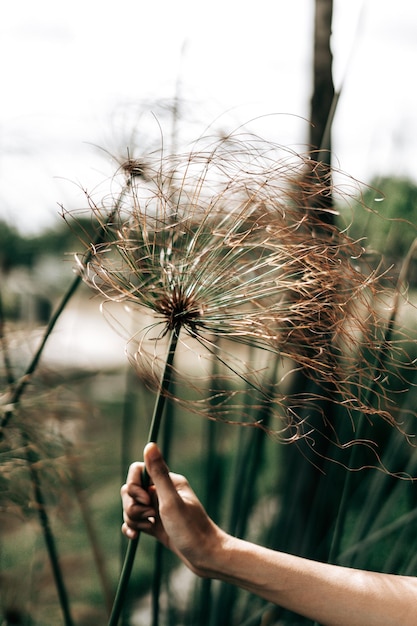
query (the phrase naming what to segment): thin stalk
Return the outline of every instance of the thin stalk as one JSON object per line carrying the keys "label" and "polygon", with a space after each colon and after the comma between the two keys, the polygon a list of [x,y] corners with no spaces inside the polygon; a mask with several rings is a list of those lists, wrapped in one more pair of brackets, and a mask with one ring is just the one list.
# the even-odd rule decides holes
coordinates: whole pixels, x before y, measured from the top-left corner
{"label": "thin stalk", "polygon": [[[59,559],[57,547],[47,511],[39,473],[35,466],[38,459],[31,445],[26,432],[22,431],[20,433],[30,474],[39,521],[42,531],[51,567],[65,626],[73,626],[74,623],[71,615],[70,604]],[[15,394],[16,390],[12,364],[10,359],[4,331],[4,321],[2,303],[0,293],[0,340],[2,346],[8,386],[12,391],[12,398]]]}
{"label": "thin stalk", "polygon": [[[208,419],[203,432],[203,450],[205,453],[204,462],[205,492],[203,501],[206,511],[211,518],[216,520],[218,517],[218,506],[220,498],[223,495],[221,487],[223,483],[222,478],[222,462],[219,454],[216,449],[217,445],[218,436],[217,436],[219,424],[216,420]],[[200,591],[199,598],[195,605],[192,623],[197,623],[201,626],[209,626],[213,607],[212,594],[212,580],[209,578],[203,578],[200,584]],[[219,363],[218,359],[214,359],[213,363],[212,380],[212,386],[216,390],[218,374],[218,367]],[[215,415],[216,409],[216,405],[215,401],[211,401],[211,415]]]}
{"label": "thin stalk", "polygon": [[98,537],[89,506],[89,502],[83,482],[79,465],[76,459],[68,453],[67,456],[69,467],[71,474],[71,480],[75,495],[79,506],[83,521],[91,547],[93,556],[102,590],[106,607],[110,611],[112,600],[112,592],[109,578],[107,574],[103,552],[98,541]]}
{"label": "thin stalk", "polygon": [[[155,546],[154,569],[154,573],[152,587],[152,626],[159,626],[160,620],[160,598],[163,582],[165,548],[160,542],[156,542]],[[175,413],[175,407],[173,403],[167,405],[162,432],[162,446],[163,456],[169,465],[173,428]],[[171,381],[171,390],[174,383],[174,381]],[[169,615],[169,605],[167,608]]]}
{"label": "thin stalk", "polygon": [[[131,443],[133,440],[133,426],[135,407],[135,396],[134,383],[138,381],[131,367],[128,367],[126,374],[126,384],[122,419],[121,438],[121,485],[124,481],[129,463],[129,461],[132,457]],[[120,532],[120,565],[122,568],[126,548],[128,541],[126,537]],[[126,611],[122,611],[121,622],[122,626],[129,626],[130,621]],[[108,615],[111,612],[113,600],[113,589],[112,591],[110,604],[108,608]]]}
{"label": "thin stalk", "polygon": [[46,503],[43,495],[39,473],[36,469],[35,465],[37,460],[32,449],[26,433],[22,433],[22,437],[26,450],[26,459],[28,464],[33,487],[38,516],[43,533],[44,539],[50,562],[65,626],[74,626],[74,622],[71,615],[69,598],[65,584],[54,536],[46,508]]}
{"label": "thin stalk", "polygon": [[[171,332],[168,353],[160,386],[155,404],[154,411],[150,426],[148,438],[148,442],[157,442],[164,406],[165,406],[166,394],[169,389],[173,373],[172,368],[174,357],[179,335],[179,327],[175,327]],[[127,590],[130,577],[140,536],[139,533],[136,538],[129,541],[127,548],[123,565],[110,617],[108,622],[108,626],[117,626]],[[142,477],[143,485],[146,489],[149,485],[149,476],[145,470]]]}

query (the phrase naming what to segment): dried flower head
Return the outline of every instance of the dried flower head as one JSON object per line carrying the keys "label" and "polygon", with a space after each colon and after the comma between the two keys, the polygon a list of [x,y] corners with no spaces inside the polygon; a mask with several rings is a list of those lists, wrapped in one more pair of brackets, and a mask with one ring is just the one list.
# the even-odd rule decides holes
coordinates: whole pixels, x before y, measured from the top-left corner
{"label": "dried flower head", "polygon": [[[200,140],[190,152],[174,155],[153,155],[123,168],[130,184],[109,224],[103,217],[103,209],[89,202],[106,232],[106,242],[89,248],[79,264],[85,280],[108,301],[135,307],[152,316],[133,337],[135,362],[145,362],[151,344],[156,346],[169,330],[177,332],[189,354],[198,354],[198,358],[182,371],[190,387],[203,356],[217,354],[225,367],[258,392],[260,405],[268,400],[281,421],[276,431],[291,439],[310,433],[309,416],[325,399],[347,411],[353,426],[356,414],[379,415],[391,423],[394,418],[382,402],[376,408],[366,403],[366,391],[380,372],[362,371],[357,356],[363,345],[370,355],[377,352],[379,311],[373,303],[378,283],[376,273],[369,270],[361,259],[364,249],[333,224],[333,219],[323,220],[323,210],[315,209],[315,200],[329,191],[322,176],[313,177],[316,165],[309,156],[303,156],[255,137],[230,136],[220,141]],[[213,390],[224,409],[223,420],[261,423],[245,415],[245,408],[238,399],[242,390],[235,384],[232,392]],[[282,373],[273,390],[266,392],[261,378],[272,354],[280,359]],[[290,393],[288,374],[297,371],[314,383]],[[210,395],[210,383],[194,383]],[[136,175],[146,161],[146,177]],[[344,445],[332,427],[335,443]],[[322,414],[327,426],[332,417]],[[155,351],[149,362],[156,363]],[[261,350],[254,359],[254,348]],[[236,348],[225,346],[230,340]],[[175,367],[181,375],[181,364]],[[194,405],[201,407],[201,398]]]}

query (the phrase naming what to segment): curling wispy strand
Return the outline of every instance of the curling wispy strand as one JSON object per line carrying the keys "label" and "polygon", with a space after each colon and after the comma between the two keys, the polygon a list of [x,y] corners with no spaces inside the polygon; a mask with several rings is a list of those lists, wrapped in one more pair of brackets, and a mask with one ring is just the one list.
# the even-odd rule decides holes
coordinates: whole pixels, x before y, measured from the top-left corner
{"label": "curling wispy strand", "polygon": [[[376,409],[364,402],[366,387],[370,385],[369,374],[358,373],[357,351],[364,344],[369,353],[378,350],[379,309],[374,304],[379,288],[378,273],[367,268],[361,244],[351,239],[330,220],[322,222],[323,210],[316,210],[314,199],[329,191],[322,176],[314,177],[315,163],[311,158],[254,138],[232,136],[220,141],[202,141],[188,153],[142,157],[136,168],[131,158],[123,174],[131,178],[129,192],[110,224],[105,223],[106,209],[112,210],[111,199],[98,206],[89,198],[90,207],[106,232],[106,243],[87,247],[86,259],[79,258],[79,267],[85,280],[106,300],[136,306],[153,316],[152,322],[134,334],[138,362],[145,353],[145,341],[157,343],[168,331],[176,329],[185,343],[187,336],[212,354],[219,341],[227,340],[275,354],[295,370],[301,370],[321,386],[318,400],[331,388],[332,401],[352,411],[375,415]],[[298,404],[315,400],[303,389],[289,411],[285,408],[289,401],[285,391],[278,389],[271,401],[278,406],[284,424],[282,432],[294,427]],[[242,378],[252,380],[253,367],[239,369],[237,357],[229,367]],[[383,419],[394,422],[388,408],[381,403],[377,410]]]}

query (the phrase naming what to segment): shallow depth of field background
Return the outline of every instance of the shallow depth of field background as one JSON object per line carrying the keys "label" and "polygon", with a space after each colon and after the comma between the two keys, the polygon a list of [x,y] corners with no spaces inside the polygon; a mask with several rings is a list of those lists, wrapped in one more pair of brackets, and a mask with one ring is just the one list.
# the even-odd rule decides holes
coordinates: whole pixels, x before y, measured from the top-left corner
{"label": "shallow depth of field background", "polygon": [[[222,133],[243,125],[273,141],[302,150],[308,141],[312,62],[314,2],[215,2],[205,6],[194,2],[75,2],[65,6],[43,0],[37,3],[24,2],[1,7],[0,33],[2,96],[0,108],[0,290],[4,320],[1,326],[0,399],[7,410],[7,354],[18,380],[36,350],[52,311],[73,279],[74,253],[81,249],[60,215],[60,205],[71,211],[84,204],[83,189],[98,195],[109,189],[117,158],[126,157],[132,144],[139,154],[161,143],[184,145],[209,128]],[[154,401],[129,365],[124,352],[125,343],[99,312],[100,299],[82,285],[65,309],[47,343],[35,377],[23,398],[24,420],[21,425],[34,448],[76,624],[104,623],[117,581],[123,551],[119,490],[129,463],[141,456]],[[417,105],[412,73],[417,59],[417,9],[411,0],[334,1],[333,40],[335,88],[341,91],[332,128],[333,163],[352,176],[385,191],[389,217],[417,221]],[[330,538],[319,537],[315,529],[332,527],[327,511],[334,513],[330,485],[338,491],[346,479],[342,469],[327,468],[327,475],[315,475],[314,489],[303,456],[287,458],[287,449],[267,438],[253,444],[254,434],[182,413],[170,416],[171,432],[164,432],[171,468],[186,474],[214,517],[231,530],[281,548],[315,557]],[[0,623],[48,626],[64,624],[44,545],[22,442],[17,436],[12,447],[0,448]],[[348,479],[351,496],[344,511],[338,555],[342,564],[416,574],[414,526],[416,496],[414,484],[369,471]],[[164,561],[160,624],[206,626],[240,624],[257,624],[265,614],[272,624],[307,623],[294,616],[276,614],[257,600],[195,580],[170,556],[157,554],[153,542],[143,537],[134,572],[125,624],[150,625],[150,591],[157,561]],[[412,229],[361,217],[356,236],[366,238],[399,267],[414,236]],[[412,473],[416,468],[413,450],[383,432],[387,451]],[[410,355],[414,354],[415,309],[408,305],[401,309],[400,321],[410,332]],[[236,519],[242,482],[248,485],[246,508]],[[306,512],[290,505],[314,493],[313,506]],[[238,451],[246,450],[255,472],[247,477]],[[415,404],[414,380],[410,380],[405,406]],[[410,298],[414,302],[415,268],[411,267]]]}

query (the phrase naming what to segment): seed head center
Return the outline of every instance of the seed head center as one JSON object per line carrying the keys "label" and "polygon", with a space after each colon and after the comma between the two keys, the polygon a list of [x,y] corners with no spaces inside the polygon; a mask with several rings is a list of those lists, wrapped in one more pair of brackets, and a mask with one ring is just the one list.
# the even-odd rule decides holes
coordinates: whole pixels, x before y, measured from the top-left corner
{"label": "seed head center", "polygon": [[167,321],[167,326],[169,330],[183,326],[189,326],[194,327],[200,316],[200,310],[196,305],[194,297],[183,292],[180,287],[174,286],[171,290],[164,295],[159,304],[159,311],[163,314]]}

